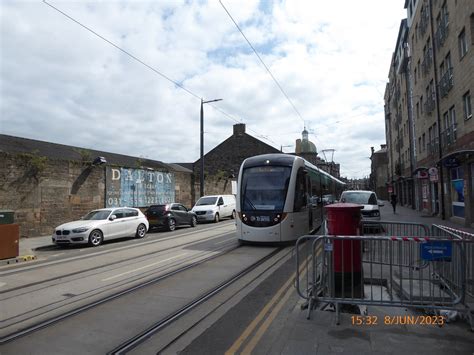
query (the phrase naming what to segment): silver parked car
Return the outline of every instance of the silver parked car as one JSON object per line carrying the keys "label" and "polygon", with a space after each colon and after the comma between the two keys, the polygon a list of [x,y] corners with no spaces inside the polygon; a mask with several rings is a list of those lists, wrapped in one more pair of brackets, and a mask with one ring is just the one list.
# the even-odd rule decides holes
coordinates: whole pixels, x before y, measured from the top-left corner
{"label": "silver parked car", "polygon": [[88,244],[92,246],[98,246],[105,240],[130,236],[134,236],[138,238],[143,238],[148,230],[149,226],[148,220],[140,210],[135,208],[119,207],[121,208],[107,208],[95,210],[90,212],[80,220],[66,223],[56,227],[52,237],[52,242],[58,245],[83,244]]}

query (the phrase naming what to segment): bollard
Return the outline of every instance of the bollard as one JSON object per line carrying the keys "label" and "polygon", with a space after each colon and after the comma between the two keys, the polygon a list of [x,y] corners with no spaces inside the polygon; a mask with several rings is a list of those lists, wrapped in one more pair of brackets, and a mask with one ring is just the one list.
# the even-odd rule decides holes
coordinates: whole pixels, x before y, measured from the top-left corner
{"label": "bollard", "polygon": [[[333,277],[333,289],[335,297],[350,298],[363,298],[363,276],[361,248],[361,240],[334,240],[332,262],[334,274]],[[325,206],[327,218],[328,235],[347,235],[351,236],[360,235],[360,230],[361,210],[364,206],[348,203],[339,203]]]}

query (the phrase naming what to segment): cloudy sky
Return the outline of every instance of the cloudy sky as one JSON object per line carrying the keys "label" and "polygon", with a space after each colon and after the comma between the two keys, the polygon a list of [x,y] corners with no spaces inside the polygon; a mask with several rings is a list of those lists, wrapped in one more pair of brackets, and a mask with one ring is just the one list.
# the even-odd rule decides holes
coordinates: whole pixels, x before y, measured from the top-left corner
{"label": "cloudy sky", "polygon": [[[224,99],[212,105],[205,105],[205,152],[210,150],[232,134],[232,126],[237,122],[246,123],[248,133],[279,149],[292,153],[305,123],[318,150],[335,149],[334,160],[341,164],[342,176],[360,178],[370,174],[370,146],[378,147],[385,142],[383,103],[383,95],[400,22],[406,16],[403,0],[274,0],[221,0],[292,102],[287,100],[236,27],[218,0],[92,1],[68,1],[46,0],[64,15],[42,1],[16,1],[2,0],[0,4],[1,35],[0,40],[0,133],[142,157],[168,162],[193,162],[199,158],[199,118],[200,100]],[[107,40],[136,57],[141,63],[111,45]],[[70,19],[65,14],[97,33],[102,39]],[[174,81],[177,85],[164,78],[159,73]]]}

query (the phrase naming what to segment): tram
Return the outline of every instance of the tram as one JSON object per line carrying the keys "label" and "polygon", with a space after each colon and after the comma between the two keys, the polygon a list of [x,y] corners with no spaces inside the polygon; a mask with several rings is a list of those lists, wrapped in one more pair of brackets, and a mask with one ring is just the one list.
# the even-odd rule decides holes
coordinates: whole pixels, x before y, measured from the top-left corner
{"label": "tram", "polygon": [[323,219],[323,209],[322,196],[329,193],[338,197],[344,188],[344,183],[300,157],[286,154],[265,154],[245,159],[240,168],[238,179],[236,205],[237,217],[237,236],[240,244],[249,242],[260,243],[275,243],[295,241],[300,236],[316,232],[321,226]]}

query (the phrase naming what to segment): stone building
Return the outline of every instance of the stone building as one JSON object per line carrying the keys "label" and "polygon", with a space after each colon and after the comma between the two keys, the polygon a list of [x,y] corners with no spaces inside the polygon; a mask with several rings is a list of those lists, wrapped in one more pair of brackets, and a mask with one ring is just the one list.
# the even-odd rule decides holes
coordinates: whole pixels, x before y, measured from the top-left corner
{"label": "stone building", "polygon": [[374,147],[371,147],[371,165],[370,186],[370,190],[375,191],[379,199],[388,200],[389,198],[387,187],[386,185],[388,173],[388,161],[387,148],[386,144],[381,144],[381,150],[375,151]]}
{"label": "stone building", "polygon": [[[280,153],[279,150],[269,145],[246,133],[246,128],[245,124],[235,124],[233,127],[233,134],[206,154],[204,156],[204,195],[219,194],[232,194],[232,184],[235,185],[241,164],[246,158],[262,154],[276,153]],[[200,184],[201,160],[199,159],[193,163],[194,179],[194,190],[196,199],[200,197]]]}
{"label": "stone building", "polygon": [[471,97],[474,90],[474,2],[470,0],[443,1],[439,0],[406,0],[407,18],[402,21],[389,72],[389,80],[385,94],[386,135],[389,161],[389,183],[398,195],[400,203],[410,206],[431,215],[437,215],[468,226],[474,223],[474,126]]}
{"label": "stone building", "polygon": [[15,214],[15,220],[20,226],[20,236],[33,236],[50,234],[57,225],[77,219],[93,209],[122,205],[144,208],[152,204],[174,200],[190,207],[192,203],[192,171],[177,165],[164,163],[157,161],[93,150],[5,135],[0,135],[0,209],[13,210]]}

